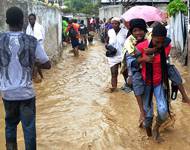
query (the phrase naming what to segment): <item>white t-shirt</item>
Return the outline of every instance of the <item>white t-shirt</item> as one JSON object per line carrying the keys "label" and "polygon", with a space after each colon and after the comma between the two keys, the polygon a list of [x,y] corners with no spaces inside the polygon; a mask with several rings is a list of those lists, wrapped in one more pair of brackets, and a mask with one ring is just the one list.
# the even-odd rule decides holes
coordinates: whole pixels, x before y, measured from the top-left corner
{"label": "white t-shirt", "polygon": [[108,63],[110,67],[111,67],[119,63],[121,63],[122,59],[122,51],[124,44],[125,41],[127,36],[128,30],[125,28],[121,28],[119,32],[116,34],[114,29],[110,29],[108,32],[109,40],[109,44],[116,48],[117,50],[117,52],[115,56],[113,57],[108,57]]}
{"label": "white t-shirt", "polygon": [[[6,70],[4,68],[3,72],[1,69],[0,76],[0,88],[3,99],[8,100],[26,100],[34,97],[35,95],[32,82],[32,72],[31,68],[27,67],[23,67],[20,63],[18,55],[19,49],[20,51],[19,37],[21,34],[21,32],[9,32],[10,36],[9,47],[11,55],[10,61]],[[49,59],[46,53],[39,42],[38,41],[35,53],[35,59],[42,63],[42,64],[48,61]],[[8,79],[7,77],[8,75]]]}

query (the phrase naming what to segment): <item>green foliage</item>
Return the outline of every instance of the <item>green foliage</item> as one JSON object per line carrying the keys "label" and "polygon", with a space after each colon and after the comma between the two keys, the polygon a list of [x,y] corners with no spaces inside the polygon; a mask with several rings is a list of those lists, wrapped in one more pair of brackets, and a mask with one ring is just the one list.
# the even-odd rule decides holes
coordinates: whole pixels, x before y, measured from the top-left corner
{"label": "green foliage", "polygon": [[91,15],[97,15],[98,13],[98,7],[100,6],[100,2],[99,0],[97,4],[93,4],[91,0],[65,0],[64,3],[68,8],[63,10],[65,11],[64,12],[80,13],[83,13]]}
{"label": "green foliage", "polygon": [[167,7],[167,10],[170,16],[173,16],[180,11],[184,14],[187,15],[188,13],[188,8],[186,4],[181,0],[171,0],[173,1],[169,3]]}

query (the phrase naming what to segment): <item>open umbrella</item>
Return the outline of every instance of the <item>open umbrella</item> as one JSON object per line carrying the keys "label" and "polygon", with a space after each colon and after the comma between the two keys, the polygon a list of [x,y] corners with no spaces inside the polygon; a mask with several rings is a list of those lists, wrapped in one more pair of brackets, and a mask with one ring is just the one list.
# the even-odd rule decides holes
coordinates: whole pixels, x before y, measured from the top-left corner
{"label": "open umbrella", "polygon": [[130,21],[132,19],[139,18],[143,19],[147,22],[155,21],[159,21],[159,22],[163,20],[163,14],[161,10],[152,6],[148,6],[144,5],[142,6],[135,6],[127,10],[127,11],[120,17],[126,21]]}

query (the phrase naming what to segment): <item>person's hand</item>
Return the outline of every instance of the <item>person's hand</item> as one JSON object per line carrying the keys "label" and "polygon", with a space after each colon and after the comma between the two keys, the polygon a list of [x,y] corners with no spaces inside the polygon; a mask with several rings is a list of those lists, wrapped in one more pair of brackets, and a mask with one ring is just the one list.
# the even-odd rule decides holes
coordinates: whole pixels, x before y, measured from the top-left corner
{"label": "person's hand", "polygon": [[128,76],[127,80],[127,84],[130,85],[132,85],[132,76]]}
{"label": "person's hand", "polygon": [[155,46],[154,48],[144,48],[144,50],[147,55],[152,54],[156,51],[156,50]]}
{"label": "person's hand", "polygon": [[106,43],[105,46],[106,50],[108,46],[108,43]]}
{"label": "person's hand", "polygon": [[153,57],[155,56],[148,55],[144,55],[142,58],[142,60],[145,62],[149,62],[150,64],[153,60]]}

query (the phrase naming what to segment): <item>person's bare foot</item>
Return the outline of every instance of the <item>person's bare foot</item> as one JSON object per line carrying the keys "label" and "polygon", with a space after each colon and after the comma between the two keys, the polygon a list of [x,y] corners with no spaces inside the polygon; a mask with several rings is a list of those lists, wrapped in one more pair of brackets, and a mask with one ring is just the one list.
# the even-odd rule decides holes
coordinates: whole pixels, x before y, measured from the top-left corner
{"label": "person's bare foot", "polygon": [[151,127],[146,127],[145,130],[146,128],[146,132],[148,137],[152,137],[152,131]]}
{"label": "person's bare foot", "polygon": [[145,119],[145,113],[141,112],[139,119],[139,128],[143,128],[143,124]]}
{"label": "person's bare foot", "polygon": [[117,92],[119,90],[116,88],[110,88],[110,93]]}
{"label": "person's bare foot", "polygon": [[34,83],[41,83],[42,81],[42,79],[38,77],[37,77],[33,79]]}
{"label": "person's bare foot", "polygon": [[161,143],[164,142],[164,138],[163,140],[160,136],[159,129],[159,127],[157,127],[156,124],[152,131],[153,138],[157,143]]}

